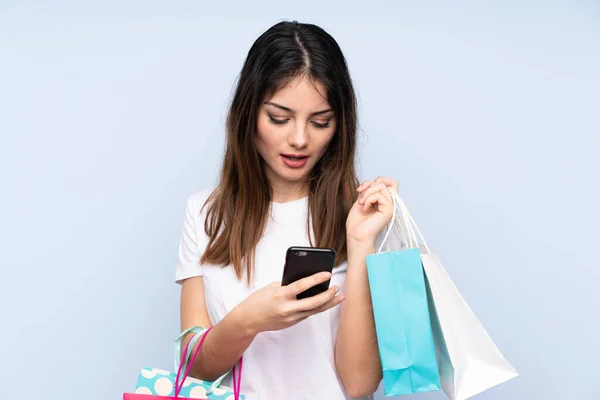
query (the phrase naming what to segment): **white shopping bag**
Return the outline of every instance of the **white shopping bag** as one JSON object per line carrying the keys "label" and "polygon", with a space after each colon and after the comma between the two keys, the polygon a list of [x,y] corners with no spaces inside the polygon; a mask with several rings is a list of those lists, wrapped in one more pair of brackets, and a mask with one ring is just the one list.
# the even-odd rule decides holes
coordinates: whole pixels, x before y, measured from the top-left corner
{"label": "white shopping bag", "polygon": [[404,239],[408,241],[408,247],[421,247],[422,263],[425,272],[433,333],[442,388],[451,400],[464,400],[517,376],[516,370],[508,363],[451,280],[437,256],[429,249],[414,220],[398,194],[394,191],[390,190],[401,211],[394,219],[394,224],[400,224],[403,232],[408,232]]}

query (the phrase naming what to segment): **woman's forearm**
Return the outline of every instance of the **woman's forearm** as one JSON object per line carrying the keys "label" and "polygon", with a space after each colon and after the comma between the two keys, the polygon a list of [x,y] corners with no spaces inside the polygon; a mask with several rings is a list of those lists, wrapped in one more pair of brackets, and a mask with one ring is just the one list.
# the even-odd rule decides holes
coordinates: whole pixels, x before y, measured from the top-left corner
{"label": "woman's forearm", "polygon": [[[190,370],[190,376],[200,379],[212,382],[230,370],[238,361],[242,355],[252,342],[256,334],[249,329],[244,323],[243,315],[239,315],[238,309],[233,309],[223,320],[216,324],[206,337],[195,361]],[[187,336],[186,343],[190,340],[192,336]],[[200,341],[198,340],[195,345],[194,349],[198,346]]]}
{"label": "woman's forearm", "polygon": [[348,243],[348,265],[344,287],[344,296],[346,300],[341,306],[340,317],[335,355],[337,370],[348,394],[354,397],[363,397],[376,391],[381,380],[381,367],[377,343],[366,265],[366,255],[374,253],[374,246],[365,246]]}

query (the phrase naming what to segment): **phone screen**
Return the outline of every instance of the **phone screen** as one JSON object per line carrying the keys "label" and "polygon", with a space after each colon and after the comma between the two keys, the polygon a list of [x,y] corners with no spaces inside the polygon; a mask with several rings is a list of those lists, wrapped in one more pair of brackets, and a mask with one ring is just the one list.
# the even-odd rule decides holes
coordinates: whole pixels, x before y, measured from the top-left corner
{"label": "phone screen", "polygon": [[[295,247],[290,247],[287,251],[282,281],[282,285],[288,285],[298,280],[320,272],[332,272],[334,266],[336,254],[334,250],[329,248]],[[330,283],[330,279],[301,293],[296,297],[299,299],[311,297],[328,290]]]}

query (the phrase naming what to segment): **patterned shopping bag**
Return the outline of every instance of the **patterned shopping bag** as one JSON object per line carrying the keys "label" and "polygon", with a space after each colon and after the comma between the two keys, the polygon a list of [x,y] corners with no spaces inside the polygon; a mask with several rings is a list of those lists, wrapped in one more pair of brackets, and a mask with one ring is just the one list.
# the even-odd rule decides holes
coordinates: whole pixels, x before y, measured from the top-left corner
{"label": "patterned shopping bag", "polygon": [[[233,377],[234,387],[231,388],[193,378],[188,376],[192,365],[195,360],[204,341],[211,328],[198,333],[187,343],[180,362],[177,374],[153,368],[143,368],[140,372],[136,389],[134,393],[124,393],[123,400],[169,400],[187,398],[209,400],[243,400],[245,396],[240,393],[242,362],[240,358],[239,367],[233,367]],[[199,337],[200,343],[188,361],[188,356],[192,351],[194,345]],[[183,337],[184,332],[179,338]]]}

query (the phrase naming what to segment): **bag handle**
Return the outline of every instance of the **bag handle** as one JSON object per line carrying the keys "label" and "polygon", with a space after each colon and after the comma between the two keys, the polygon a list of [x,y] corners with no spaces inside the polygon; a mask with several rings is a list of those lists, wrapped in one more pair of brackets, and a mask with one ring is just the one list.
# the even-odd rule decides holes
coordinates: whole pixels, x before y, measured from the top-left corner
{"label": "bag handle", "polygon": [[[388,190],[392,197],[394,205],[392,218],[383,240],[378,250],[379,254],[383,248],[387,243],[389,252],[389,235],[394,226],[400,234],[402,239],[406,242],[409,248],[419,248],[419,239],[426,249],[427,253],[431,252],[422,234],[405,204],[396,191],[388,187]],[[400,213],[397,212],[397,208],[399,208]]]}
{"label": "bag handle", "polygon": [[[200,326],[193,326],[181,332],[179,336],[175,341],[174,352],[174,357],[175,371],[179,368],[180,363],[187,363],[190,358],[192,352],[195,344],[206,330],[207,329]],[[226,372],[221,376],[211,383],[210,387],[206,389],[206,393],[209,395],[213,393],[220,385],[223,379],[227,376],[229,372]],[[186,334],[190,332],[194,332],[194,336],[190,340],[190,345],[187,351],[183,353],[181,351],[181,343]]]}
{"label": "bag handle", "polygon": [[[395,228],[400,235],[403,242],[407,244],[410,248],[411,242],[410,233],[407,237],[407,233],[403,228],[404,224],[403,223],[402,216],[398,215],[399,204],[395,197],[393,196],[394,190],[390,188],[387,189],[392,193],[393,207],[393,214],[391,219],[388,225],[388,229],[378,250],[377,253],[381,253],[382,249],[386,246],[386,251],[390,251],[389,242],[388,238],[393,228]],[[402,209],[399,210],[402,212]]]}
{"label": "bag handle", "polygon": [[[210,327],[201,334],[195,328],[191,328],[183,332],[180,337],[191,331],[196,331],[194,337],[188,341],[182,354],[182,358],[178,370],[175,383],[175,399],[178,399],[185,381],[189,375],[190,370],[198,355],[207,334],[213,329]],[[239,373],[236,374],[236,366],[233,367],[233,381],[234,399],[237,400],[240,398],[241,390],[242,357],[240,357],[239,366]],[[193,349],[194,345],[198,339],[198,336],[200,341],[192,355],[188,364],[187,359],[189,354]],[[219,380],[215,383],[214,381],[210,389],[214,390],[213,386],[218,386]],[[183,375],[180,374],[184,371]]]}
{"label": "bag handle", "polygon": [[236,373],[236,368],[235,364],[232,370],[232,374],[234,390],[234,399],[237,400],[240,398],[241,392],[241,380],[243,357],[240,357],[239,364],[239,371],[240,372]]}
{"label": "bag handle", "polygon": [[404,202],[400,197],[399,194],[394,191],[390,190],[392,196],[399,205],[403,216],[403,222],[408,229],[412,240],[418,247],[418,242],[422,243],[427,253],[432,253],[424,237],[415,221]]}
{"label": "bag handle", "polygon": [[[202,336],[198,334],[202,334],[207,330],[200,326],[194,326],[183,330],[175,341],[174,348],[174,362],[176,371],[179,367],[180,363],[187,362],[187,361],[191,355],[190,353],[198,339]],[[194,334],[190,340],[192,343],[187,353],[182,353],[181,344],[185,336],[192,331]]]}
{"label": "bag handle", "polygon": [[[175,394],[174,398],[178,399],[180,393],[185,381],[189,375],[192,366],[206,337],[212,328],[211,326],[203,333],[200,339],[200,342],[193,354],[191,359],[189,363],[186,363],[184,359],[182,359],[179,367],[177,373],[175,383]],[[187,354],[190,344],[193,340],[193,337],[192,340],[188,341],[185,348],[184,354],[182,354],[183,358]]]}

